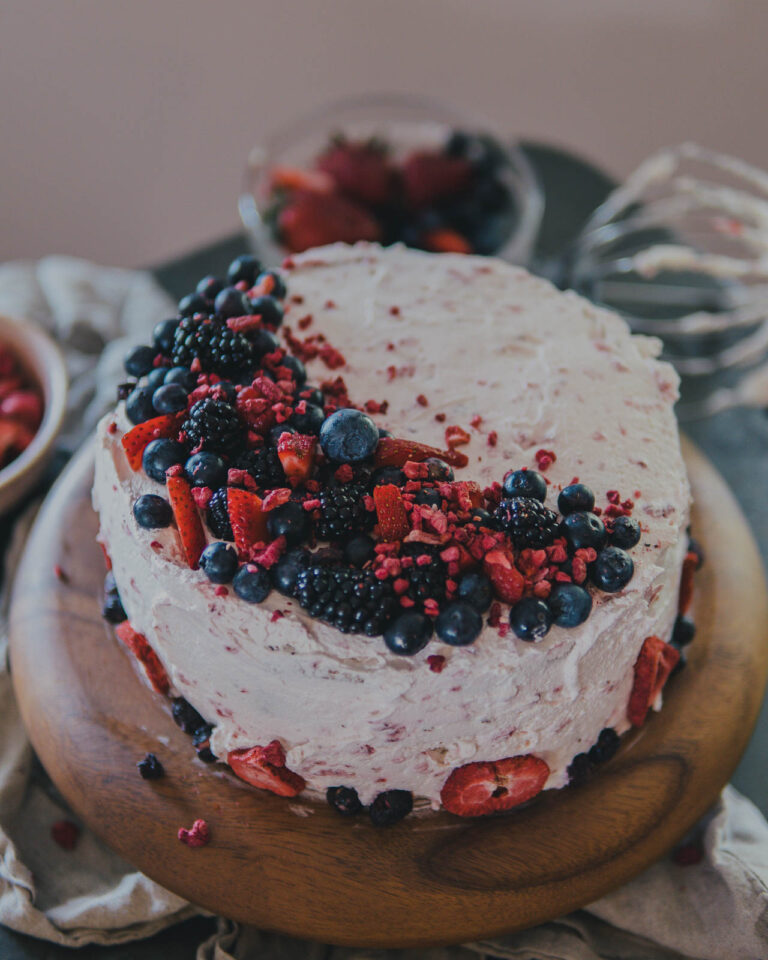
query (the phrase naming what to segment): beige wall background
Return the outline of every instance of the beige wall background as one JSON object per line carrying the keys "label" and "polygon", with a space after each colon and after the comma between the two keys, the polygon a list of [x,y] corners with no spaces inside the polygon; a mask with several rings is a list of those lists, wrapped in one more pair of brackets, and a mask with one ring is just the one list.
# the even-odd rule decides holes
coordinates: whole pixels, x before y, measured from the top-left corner
{"label": "beige wall background", "polygon": [[764,102],[768,77],[768,3],[753,0],[305,0],[0,0],[0,259],[66,252],[124,265],[152,264],[237,229],[236,199],[247,150],[273,126],[331,98],[370,91],[411,91],[441,97],[508,130],[571,147],[621,176],[658,146],[691,138],[768,167],[768,126]]}

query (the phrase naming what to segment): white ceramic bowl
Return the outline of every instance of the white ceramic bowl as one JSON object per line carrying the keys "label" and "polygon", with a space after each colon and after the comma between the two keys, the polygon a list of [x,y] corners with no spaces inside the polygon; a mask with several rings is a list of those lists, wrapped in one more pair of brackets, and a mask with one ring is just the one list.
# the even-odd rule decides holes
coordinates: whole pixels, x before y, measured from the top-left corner
{"label": "white ceramic bowl", "polygon": [[20,455],[0,471],[0,514],[5,513],[32,491],[41,478],[51,458],[66,408],[68,380],[65,364],[59,349],[51,338],[32,322],[0,315],[0,343],[8,346],[17,358],[23,370],[42,392],[44,403],[43,419],[32,442]]}

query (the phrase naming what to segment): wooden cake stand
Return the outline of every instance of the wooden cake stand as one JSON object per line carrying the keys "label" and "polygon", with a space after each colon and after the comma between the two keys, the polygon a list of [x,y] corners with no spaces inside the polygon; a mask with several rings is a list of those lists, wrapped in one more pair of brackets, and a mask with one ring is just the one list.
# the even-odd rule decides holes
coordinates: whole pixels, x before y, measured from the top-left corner
{"label": "wooden cake stand", "polygon": [[[725,483],[701,454],[687,442],[684,450],[696,501],[692,526],[708,557],[697,577],[694,615],[698,628],[686,668],[666,686],[664,710],[624,740],[618,754],[583,786],[545,793],[527,807],[496,818],[465,821],[445,813],[413,816],[390,828],[373,828],[365,817],[345,820],[323,803],[276,798],[196,760],[190,739],[174,725],[166,702],[141,683],[131,661],[99,614],[104,562],[94,539],[98,524],[90,503],[92,460],[86,450],[67,469],[40,512],[17,576],[11,616],[12,671],[23,718],[41,762],[74,811],[112,848],[159,883],[208,910],[265,928],[337,944],[391,947],[464,942],[509,933],[581,907],[631,878],[670,850],[713,803],[736,766],[756,721],[768,670],[768,607],[761,563],[746,523]],[[212,842],[204,848],[191,849],[178,841],[177,830],[200,817],[209,822]],[[135,765],[147,752],[155,752],[167,771],[160,781],[142,781]]]}

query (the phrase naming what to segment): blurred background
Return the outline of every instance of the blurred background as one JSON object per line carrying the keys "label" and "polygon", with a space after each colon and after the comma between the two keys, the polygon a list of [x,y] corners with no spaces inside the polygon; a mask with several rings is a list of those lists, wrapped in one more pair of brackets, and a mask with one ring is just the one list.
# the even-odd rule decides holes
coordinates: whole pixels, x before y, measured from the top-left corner
{"label": "blurred background", "polygon": [[238,229],[237,197],[248,150],[273,128],[332,98],[374,91],[414,92],[438,97],[508,132],[569,147],[620,177],[658,147],[690,139],[768,166],[768,126],[763,122],[768,5],[760,0],[471,0],[205,0],[135,0],[120,4],[91,0],[1,0],[0,11],[0,260],[62,252],[126,266],[157,264]]}

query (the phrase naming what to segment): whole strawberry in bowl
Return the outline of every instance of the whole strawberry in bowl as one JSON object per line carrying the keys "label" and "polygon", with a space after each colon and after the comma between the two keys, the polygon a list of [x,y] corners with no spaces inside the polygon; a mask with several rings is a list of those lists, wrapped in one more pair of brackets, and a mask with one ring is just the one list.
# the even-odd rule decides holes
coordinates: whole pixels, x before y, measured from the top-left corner
{"label": "whole strawberry in bowl", "polygon": [[380,96],[343,101],[315,112],[251,151],[239,210],[261,261],[277,266],[288,254],[335,242],[375,241],[387,245],[399,242],[425,251],[495,255],[522,265],[528,264],[544,207],[537,181],[523,153],[515,145],[506,145],[471,121],[439,103],[410,97]]}

